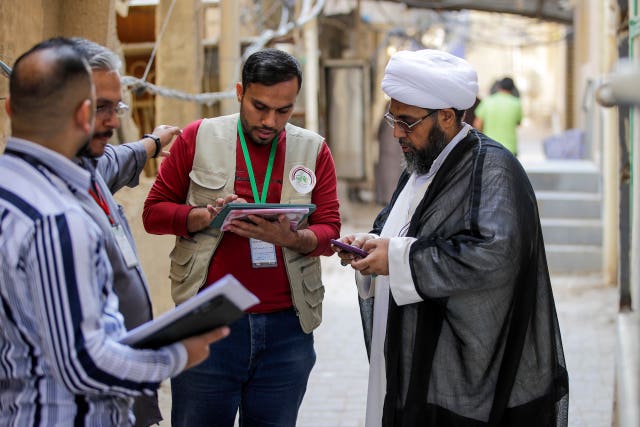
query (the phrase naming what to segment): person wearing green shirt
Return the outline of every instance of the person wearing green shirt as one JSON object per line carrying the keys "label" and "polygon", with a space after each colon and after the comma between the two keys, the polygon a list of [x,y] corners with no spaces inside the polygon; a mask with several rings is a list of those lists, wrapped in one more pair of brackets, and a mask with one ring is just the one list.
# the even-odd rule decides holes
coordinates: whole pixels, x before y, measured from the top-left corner
{"label": "person wearing green shirt", "polygon": [[501,143],[515,155],[517,155],[518,148],[517,139],[517,128],[522,119],[522,106],[519,98],[513,95],[513,92],[515,87],[513,79],[509,77],[505,77],[498,82],[498,91],[482,100],[475,110],[475,114],[474,127],[481,131],[491,138]]}

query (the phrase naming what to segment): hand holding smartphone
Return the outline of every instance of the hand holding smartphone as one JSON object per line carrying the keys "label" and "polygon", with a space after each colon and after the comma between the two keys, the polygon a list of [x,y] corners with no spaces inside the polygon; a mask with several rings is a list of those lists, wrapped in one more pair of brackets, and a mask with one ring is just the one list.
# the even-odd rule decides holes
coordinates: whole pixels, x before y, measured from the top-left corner
{"label": "hand holding smartphone", "polygon": [[333,239],[332,240],[331,238],[330,243],[340,248],[344,251],[346,251],[359,257],[362,258],[366,257],[369,253],[365,251],[364,250],[352,245]]}

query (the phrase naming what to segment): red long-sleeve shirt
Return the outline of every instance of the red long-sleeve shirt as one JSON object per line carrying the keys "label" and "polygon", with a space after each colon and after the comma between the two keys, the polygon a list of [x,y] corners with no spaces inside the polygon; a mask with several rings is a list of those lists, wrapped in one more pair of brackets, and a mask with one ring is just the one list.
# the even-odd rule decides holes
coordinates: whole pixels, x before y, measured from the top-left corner
{"label": "red long-sleeve shirt", "polygon": [[[171,147],[171,155],[163,160],[157,177],[144,204],[143,223],[147,232],[155,234],[171,234],[189,238],[187,228],[187,214],[195,207],[185,204],[190,182],[189,177],[195,153],[196,134],[201,121],[196,121],[185,128]],[[248,239],[227,231],[212,258],[205,283],[209,284],[230,272],[260,299],[261,303],[249,310],[253,312],[271,312],[292,307],[290,289],[281,248],[277,247],[277,268],[252,268]],[[308,256],[332,255],[329,239],[338,237],[340,232],[340,219],[335,166],[329,149],[325,142],[320,150],[316,162],[316,185],[312,192],[311,202],[316,205],[316,210],[309,216],[309,229],[314,232],[318,240],[318,247]],[[283,130],[279,136],[271,179],[269,184],[266,203],[279,203],[283,180],[288,178],[288,171],[283,171],[286,145],[286,134]],[[248,142],[248,148],[258,190],[262,191],[271,144],[262,146]],[[250,202],[254,200],[246,165],[238,138],[236,153],[235,194]]]}

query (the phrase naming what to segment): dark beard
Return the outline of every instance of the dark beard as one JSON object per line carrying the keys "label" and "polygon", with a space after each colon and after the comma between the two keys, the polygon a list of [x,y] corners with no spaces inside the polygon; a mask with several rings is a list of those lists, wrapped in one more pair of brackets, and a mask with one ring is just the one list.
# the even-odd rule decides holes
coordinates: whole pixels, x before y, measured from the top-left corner
{"label": "dark beard", "polygon": [[[273,140],[263,141],[265,140],[258,140],[254,138],[251,132],[253,128],[250,126],[243,113],[244,106],[243,101],[244,98],[242,98],[240,108],[240,121],[242,128],[243,134],[246,142],[251,142],[256,145],[260,146],[264,146],[272,143]],[[274,131],[277,139],[280,132],[275,129],[265,127],[261,129],[269,131]]]}
{"label": "dark beard", "polygon": [[77,157],[85,157],[95,159],[101,156],[103,154],[97,155],[91,151],[90,143],[93,137],[103,137],[112,138],[114,131],[111,129],[106,131],[98,133],[94,133],[81,148],[77,151]]}
{"label": "dark beard", "polygon": [[404,154],[405,166],[409,173],[414,173],[421,175],[428,173],[433,163],[438,156],[444,149],[447,144],[444,132],[436,125],[429,134],[428,143],[423,149],[402,153]]}
{"label": "dark beard", "polygon": [[80,148],[77,152],[75,157],[93,157],[90,152],[89,148],[91,139],[91,135]]}

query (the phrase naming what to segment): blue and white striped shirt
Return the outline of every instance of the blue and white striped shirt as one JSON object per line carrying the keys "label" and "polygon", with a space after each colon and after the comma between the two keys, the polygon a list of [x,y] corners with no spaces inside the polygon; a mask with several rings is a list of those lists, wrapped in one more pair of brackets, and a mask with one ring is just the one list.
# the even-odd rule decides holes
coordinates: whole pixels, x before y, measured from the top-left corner
{"label": "blue and white striped shirt", "polygon": [[0,156],[0,425],[5,426],[125,426],[131,423],[131,397],[155,390],[161,381],[180,372],[186,364],[187,356],[184,346],[175,344],[156,351],[135,350],[116,341],[125,331],[112,285],[112,271],[104,247],[104,235],[74,198],[89,197],[90,174],[68,159],[39,145],[12,137],[7,143],[5,155]]}

